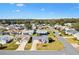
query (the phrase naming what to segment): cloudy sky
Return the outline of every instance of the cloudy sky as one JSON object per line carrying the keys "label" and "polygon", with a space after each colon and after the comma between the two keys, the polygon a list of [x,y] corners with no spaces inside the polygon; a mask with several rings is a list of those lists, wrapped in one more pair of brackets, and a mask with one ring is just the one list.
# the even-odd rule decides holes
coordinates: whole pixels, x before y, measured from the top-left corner
{"label": "cloudy sky", "polygon": [[3,18],[10,19],[8,18],[12,19],[15,18],[16,19],[21,18],[26,19],[30,18],[28,19],[36,19],[34,18],[38,19],[42,19],[51,18],[49,19],[54,18],[79,18],[79,4],[78,3],[74,4],[76,3],[62,3],[64,4],[60,3],[55,4],[57,3],[30,3],[26,4],[18,3],[20,4],[16,3],[9,3],[7,4],[0,4],[0,19],[5,19]]}

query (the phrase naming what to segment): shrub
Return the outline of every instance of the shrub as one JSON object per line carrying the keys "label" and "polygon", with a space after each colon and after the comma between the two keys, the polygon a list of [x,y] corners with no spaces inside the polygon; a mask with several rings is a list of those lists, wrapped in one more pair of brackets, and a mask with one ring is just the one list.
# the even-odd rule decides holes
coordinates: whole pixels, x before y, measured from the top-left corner
{"label": "shrub", "polygon": [[55,41],[56,40],[54,40],[51,38],[49,38],[49,43],[51,43]]}
{"label": "shrub", "polygon": [[0,49],[3,49],[8,47],[6,46],[2,46],[4,45],[0,44]]}
{"label": "shrub", "polygon": [[32,42],[32,37],[29,38],[31,39],[27,42],[30,43]]}
{"label": "shrub", "polygon": [[43,44],[43,47],[47,47],[47,44]]}

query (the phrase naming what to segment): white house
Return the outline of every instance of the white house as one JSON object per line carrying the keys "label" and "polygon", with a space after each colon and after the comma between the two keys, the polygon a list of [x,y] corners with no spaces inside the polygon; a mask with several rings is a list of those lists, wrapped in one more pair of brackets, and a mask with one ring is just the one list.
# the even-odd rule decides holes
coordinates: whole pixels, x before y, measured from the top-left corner
{"label": "white house", "polygon": [[35,24],[32,24],[32,29],[36,29],[36,28]]}
{"label": "white house", "polygon": [[25,30],[21,33],[23,34],[26,35],[29,34],[27,35],[32,35],[34,32],[34,30]]}
{"label": "white house", "polygon": [[73,28],[71,28],[67,27],[63,30],[67,31],[68,30],[74,30],[77,31]]}
{"label": "white house", "polygon": [[40,36],[34,36],[33,35],[32,40],[37,40],[42,43],[49,43],[48,36],[44,35]]}
{"label": "white house", "polygon": [[67,27],[65,26],[59,25],[55,25],[54,28],[61,30],[63,30]]}
{"label": "white house", "polygon": [[75,35],[74,33],[74,37],[76,37],[78,41],[79,39],[79,33],[78,31]]}
{"label": "white house", "polygon": [[72,25],[72,23],[66,23],[63,25],[71,27]]}
{"label": "white house", "polygon": [[10,41],[14,38],[13,36],[5,35],[4,36],[0,36],[0,42],[1,44],[5,44]]}
{"label": "white house", "polygon": [[39,34],[47,34],[47,31],[45,30],[37,30],[36,33]]}
{"label": "white house", "polygon": [[7,25],[6,29],[23,29],[24,28],[24,24],[12,24],[8,26]]}
{"label": "white house", "polygon": [[74,30],[67,30],[66,29],[65,34],[72,35],[76,34],[78,31]]}
{"label": "white house", "polygon": [[5,27],[1,26],[0,25],[0,29],[5,29]]}

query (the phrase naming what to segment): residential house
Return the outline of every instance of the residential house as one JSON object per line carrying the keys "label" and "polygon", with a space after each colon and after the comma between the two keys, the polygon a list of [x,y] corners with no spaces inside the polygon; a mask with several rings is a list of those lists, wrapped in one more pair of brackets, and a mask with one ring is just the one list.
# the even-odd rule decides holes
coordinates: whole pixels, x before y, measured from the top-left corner
{"label": "residential house", "polygon": [[78,41],[79,39],[79,32],[78,32],[74,34],[74,37],[76,37]]}
{"label": "residential house", "polygon": [[5,35],[4,36],[0,36],[0,44],[5,44],[11,41],[14,37],[13,36]]}
{"label": "residential house", "polygon": [[45,30],[37,30],[36,33],[40,35],[47,35],[49,33]]}
{"label": "residential house", "polygon": [[47,35],[43,35],[41,36],[34,36],[33,35],[32,40],[37,40],[42,43],[49,43],[48,36]]}
{"label": "residential house", "polygon": [[27,35],[32,35],[34,32],[34,30],[23,30],[22,34]]}

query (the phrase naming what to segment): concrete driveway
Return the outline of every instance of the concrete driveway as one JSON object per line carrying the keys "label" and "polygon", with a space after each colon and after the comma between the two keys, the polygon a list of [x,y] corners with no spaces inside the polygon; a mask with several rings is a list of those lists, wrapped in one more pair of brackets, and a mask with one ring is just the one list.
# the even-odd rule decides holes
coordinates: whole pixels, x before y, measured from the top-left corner
{"label": "concrete driveway", "polygon": [[[20,44],[18,48],[17,47],[16,51],[24,51],[25,46],[28,42],[30,40],[24,37],[21,39],[23,40]],[[27,40],[26,41],[26,39],[27,39]]]}
{"label": "concrete driveway", "polygon": [[38,41],[39,40],[33,40],[31,49],[30,50],[34,51],[38,48],[36,48]]}

